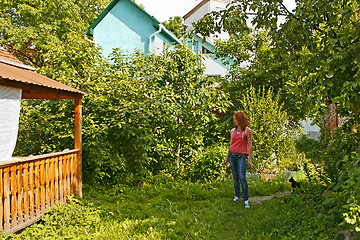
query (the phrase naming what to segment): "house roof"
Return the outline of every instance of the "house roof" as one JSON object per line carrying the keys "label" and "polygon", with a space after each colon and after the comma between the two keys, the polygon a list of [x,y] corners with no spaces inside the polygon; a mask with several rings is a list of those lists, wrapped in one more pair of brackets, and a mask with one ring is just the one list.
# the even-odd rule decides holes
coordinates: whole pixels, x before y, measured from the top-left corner
{"label": "house roof", "polygon": [[[124,0],[112,0],[112,1],[104,10],[95,21],[91,24],[86,33],[86,35],[91,36],[93,36],[94,30],[96,27],[102,20],[115,6],[119,1],[126,1]],[[153,26],[158,30],[159,30],[161,22],[157,20],[154,16],[151,15],[143,9],[137,4],[134,1],[130,0],[126,0],[128,1],[135,5],[139,10],[151,18]],[[164,27],[162,28],[161,28],[163,33],[173,41],[177,43],[181,42],[176,36]]]}
{"label": "house roof", "polygon": [[[185,15],[183,17],[184,21],[185,20],[188,18],[195,12],[204,5],[208,2],[211,0],[209,0],[204,0],[201,2],[191,10]],[[212,0],[210,1],[222,2],[227,3],[230,1],[228,0]]]}
{"label": "house roof", "polygon": [[80,98],[87,93],[85,93],[69,86],[56,81],[50,78],[44,76],[35,72],[33,67],[25,64],[8,52],[1,48],[0,49],[0,85],[17,88],[19,88],[23,90],[22,98],[25,99],[37,98],[46,99],[57,99],[76,98]]}

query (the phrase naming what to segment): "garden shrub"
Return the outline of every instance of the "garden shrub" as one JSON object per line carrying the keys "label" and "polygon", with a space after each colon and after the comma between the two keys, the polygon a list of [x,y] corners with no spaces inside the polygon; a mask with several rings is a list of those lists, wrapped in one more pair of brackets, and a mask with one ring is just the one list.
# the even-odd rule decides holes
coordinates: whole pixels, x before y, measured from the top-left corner
{"label": "garden shrub", "polygon": [[209,182],[218,179],[224,178],[227,173],[227,171],[223,164],[228,152],[228,146],[223,144],[214,145],[204,149],[200,150],[196,156],[192,159],[190,164],[185,168],[188,168],[188,177],[194,181],[199,180]]}
{"label": "garden shrub", "polygon": [[321,145],[319,141],[308,137],[307,136],[306,134],[302,134],[296,139],[295,144],[296,142],[296,149],[301,152],[305,153],[306,157],[309,159],[316,160],[319,153],[320,153],[321,147],[320,148]]}
{"label": "garden shrub", "polygon": [[360,176],[360,168],[358,164],[360,157],[356,151],[358,142],[358,134],[350,124],[346,124],[342,127],[337,129],[333,136],[323,134],[321,142],[316,143],[316,148],[303,143],[312,143],[311,140],[300,140],[298,145],[307,155],[312,157],[311,162],[304,167],[310,180],[314,183],[318,182],[327,187],[326,188],[323,201],[324,206],[328,206],[327,212],[329,217],[333,218],[333,221],[337,222],[343,229],[360,232],[360,220],[359,216],[360,190],[359,186]]}
{"label": "garden shrub", "polygon": [[288,170],[296,170],[300,169],[305,159],[297,153],[294,140],[299,130],[299,128],[290,123],[287,113],[281,108],[283,107],[279,100],[279,94],[275,95],[274,94],[271,89],[266,90],[265,88],[256,89],[252,86],[246,91],[244,91],[240,97],[241,106],[237,111],[243,111],[248,115],[250,127],[253,133],[253,161],[260,172],[282,172]]}

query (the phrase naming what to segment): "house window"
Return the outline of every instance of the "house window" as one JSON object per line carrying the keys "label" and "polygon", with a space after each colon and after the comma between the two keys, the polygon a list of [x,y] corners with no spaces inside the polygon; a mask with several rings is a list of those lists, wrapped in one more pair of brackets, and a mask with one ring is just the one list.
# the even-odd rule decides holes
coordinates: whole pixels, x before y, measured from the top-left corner
{"label": "house window", "polygon": [[195,53],[197,55],[199,54],[199,50],[198,41],[193,41],[195,42],[191,41],[187,41],[189,42],[187,43],[189,48],[191,48],[194,54]]}
{"label": "house window", "polygon": [[188,41],[188,43],[187,43],[189,48],[193,50],[192,41]]}
{"label": "house window", "polygon": [[193,48],[193,52],[197,55],[199,54],[199,50],[198,41],[195,41],[194,44]]}

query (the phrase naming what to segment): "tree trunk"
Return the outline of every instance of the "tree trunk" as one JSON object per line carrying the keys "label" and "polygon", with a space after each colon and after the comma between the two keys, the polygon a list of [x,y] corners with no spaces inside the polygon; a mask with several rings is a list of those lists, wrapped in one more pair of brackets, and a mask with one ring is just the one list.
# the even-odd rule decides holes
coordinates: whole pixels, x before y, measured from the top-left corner
{"label": "tree trunk", "polygon": [[330,134],[332,136],[338,126],[338,116],[336,110],[336,105],[333,103],[329,101],[327,103],[328,113],[324,115],[323,120],[324,118],[324,125]]}

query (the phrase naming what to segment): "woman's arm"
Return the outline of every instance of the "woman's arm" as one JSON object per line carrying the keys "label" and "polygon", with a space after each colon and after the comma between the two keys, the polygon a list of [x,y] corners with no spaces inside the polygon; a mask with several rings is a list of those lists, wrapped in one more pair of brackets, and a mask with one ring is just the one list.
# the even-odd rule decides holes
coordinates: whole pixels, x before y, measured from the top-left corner
{"label": "woman's arm", "polygon": [[[231,146],[233,131],[234,133],[235,128],[233,128],[230,132],[230,144]],[[228,153],[226,157],[226,158],[223,164],[224,164],[225,168],[227,166],[228,162]]]}

